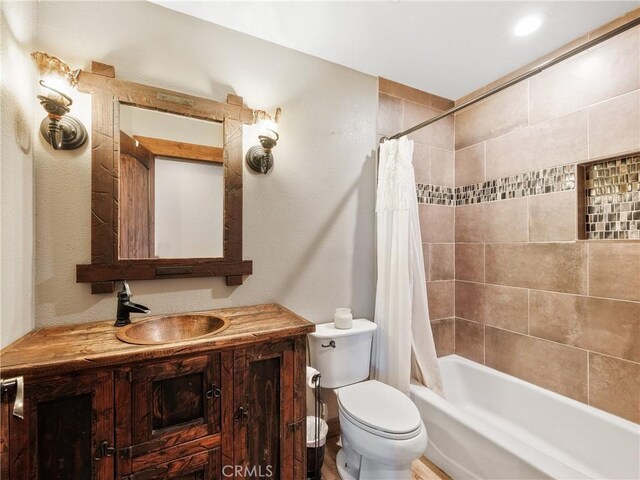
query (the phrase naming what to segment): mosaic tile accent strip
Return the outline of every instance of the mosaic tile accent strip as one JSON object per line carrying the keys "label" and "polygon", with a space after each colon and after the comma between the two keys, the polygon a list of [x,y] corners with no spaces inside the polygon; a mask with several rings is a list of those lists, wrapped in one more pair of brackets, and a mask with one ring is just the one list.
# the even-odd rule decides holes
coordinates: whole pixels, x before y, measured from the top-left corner
{"label": "mosaic tile accent strip", "polygon": [[416,188],[418,199],[418,203],[451,206],[455,205],[457,188],[427,184],[416,184]]}
{"label": "mosaic tile accent strip", "polygon": [[471,185],[454,188],[434,185],[416,184],[418,203],[457,206],[473,204],[563,191],[572,190],[576,187],[576,165],[569,165],[534,171]]}
{"label": "mosaic tile accent strip", "polygon": [[586,166],[584,170],[585,178],[585,208],[586,212],[585,227],[586,239],[640,239],[640,154],[606,161]]}
{"label": "mosaic tile accent strip", "polygon": [[456,201],[457,206],[530,196],[563,191],[572,190],[576,187],[576,165],[569,165],[534,171],[457,188]]}

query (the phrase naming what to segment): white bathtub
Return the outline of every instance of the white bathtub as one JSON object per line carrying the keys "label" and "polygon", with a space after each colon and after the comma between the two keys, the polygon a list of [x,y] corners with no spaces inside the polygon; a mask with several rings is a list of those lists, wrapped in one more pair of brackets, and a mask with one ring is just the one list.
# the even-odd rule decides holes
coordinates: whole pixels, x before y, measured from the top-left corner
{"label": "white bathtub", "polygon": [[429,440],[425,455],[456,480],[461,479],[503,479],[514,480],[555,478],[606,479],[640,479],[640,426],[628,421],[455,355],[440,358],[446,401],[423,386],[411,385],[411,398],[418,407],[427,429]]}

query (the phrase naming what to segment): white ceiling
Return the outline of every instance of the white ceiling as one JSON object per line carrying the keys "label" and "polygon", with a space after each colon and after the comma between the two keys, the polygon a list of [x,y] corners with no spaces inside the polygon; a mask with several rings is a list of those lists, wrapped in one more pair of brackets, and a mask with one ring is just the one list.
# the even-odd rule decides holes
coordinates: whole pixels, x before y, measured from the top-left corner
{"label": "white ceiling", "polygon": [[[151,0],[168,8],[376,76],[380,76],[452,99],[456,99],[528,63],[609,21],[640,6],[640,0],[632,1],[447,1],[412,2],[404,1],[297,1],[232,1],[183,1]],[[528,14],[539,14],[545,19],[538,31],[526,37],[515,37],[511,31],[518,20]]]}

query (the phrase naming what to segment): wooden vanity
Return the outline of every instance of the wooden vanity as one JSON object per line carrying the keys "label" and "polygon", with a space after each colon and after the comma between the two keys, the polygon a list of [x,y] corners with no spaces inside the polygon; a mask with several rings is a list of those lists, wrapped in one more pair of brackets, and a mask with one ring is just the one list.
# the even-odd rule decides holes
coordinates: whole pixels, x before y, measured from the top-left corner
{"label": "wooden vanity", "polygon": [[313,324],[277,304],[206,311],[229,320],[229,327],[212,336],[178,343],[155,345],[134,345],[118,341],[112,321],[43,329],[32,332],[0,352],[1,378],[24,377],[24,419],[13,415],[16,388],[2,390],[0,445],[0,477],[14,479],[118,479],[125,480],[174,479],[273,478],[300,480],[306,478],[306,406],[305,402],[306,334],[316,329]]}

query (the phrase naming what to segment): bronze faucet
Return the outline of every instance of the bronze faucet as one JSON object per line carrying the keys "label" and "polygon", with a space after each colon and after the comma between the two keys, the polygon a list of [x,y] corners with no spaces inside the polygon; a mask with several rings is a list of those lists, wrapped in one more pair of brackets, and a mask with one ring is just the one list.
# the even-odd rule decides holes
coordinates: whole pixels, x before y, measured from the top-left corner
{"label": "bronze faucet", "polygon": [[130,313],[149,313],[150,309],[145,306],[131,302],[131,291],[126,280],[122,282],[122,289],[118,293],[117,318],[114,326],[119,327],[127,325],[131,323],[130,317]]}

